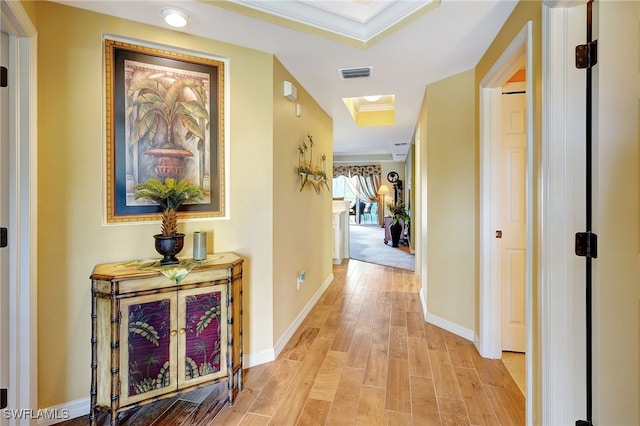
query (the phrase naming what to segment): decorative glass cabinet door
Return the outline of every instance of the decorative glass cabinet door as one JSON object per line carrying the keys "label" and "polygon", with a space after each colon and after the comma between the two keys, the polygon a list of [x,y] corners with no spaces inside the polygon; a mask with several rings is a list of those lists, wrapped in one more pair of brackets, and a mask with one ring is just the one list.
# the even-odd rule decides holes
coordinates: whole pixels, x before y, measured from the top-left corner
{"label": "decorative glass cabinet door", "polygon": [[169,388],[175,389],[178,384],[175,364],[177,324],[176,317],[176,297],[175,293],[169,293],[138,296],[121,300],[120,352],[122,369],[121,374],[122,385],[121,390],[121,400],[123,404],[128,404],[166,393]]}
{"label": "decorative glass cabinet door", "polygon": [[227,351],[222,339],[227,337],[227,317],[226,285],[218,285],[178,291],[178,325],[179,329],[178,360],[178,378],[180,386],[185,385],[190,386],[227,375]]}

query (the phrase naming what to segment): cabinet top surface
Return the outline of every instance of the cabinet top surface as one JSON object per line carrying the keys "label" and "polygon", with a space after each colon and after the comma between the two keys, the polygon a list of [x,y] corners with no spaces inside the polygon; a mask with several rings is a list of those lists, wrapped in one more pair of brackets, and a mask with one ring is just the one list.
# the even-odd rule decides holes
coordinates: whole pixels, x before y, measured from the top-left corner
{"label": "cabinet top surface", "polygon": [[[106,281],[117,280],[119,281],[123,280],[138,279],[160,275],[160,272],[150,269],[139,269],[131,265],[141,261],[122,261],[120,262],[100,264],[95,266],[90,277],[93,280],[102,280]],[[212,269],[223,269],[232,267],[243,262],[243,259],[234,253],[229,252],[225,253],[216,253],[207,255],[208,261],[198,265],[193,268],[194,271],[202,271]],[[160,259],[147,259],[140,262],[158,260]]]}

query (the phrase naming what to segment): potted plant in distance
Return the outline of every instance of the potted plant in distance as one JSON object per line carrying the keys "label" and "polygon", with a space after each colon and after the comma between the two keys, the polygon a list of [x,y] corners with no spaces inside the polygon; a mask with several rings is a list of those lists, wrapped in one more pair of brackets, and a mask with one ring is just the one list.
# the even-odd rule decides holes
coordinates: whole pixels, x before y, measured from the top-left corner
{"label": "potted plant in distance", "polygon": [[182,249],[184,241],[184,234],[178,233],[177,224],[177,209],[184,203],[188,201],[197,201],[203,198],[204,192],[199,186],[191,184],[188,180],[177,181],[173,178],[166,178],[163,183],[156,179],[151,179],[136,186],[134,194],[136,199],[147,199],[160,205],[162,209],[162,219],[161,234],[154,235],[155,241],[155,248],[157,252],[164,256],[160,263],[162,265],[178,264],[179,260],[175,257]]}
{"label": "potted plant in distance", "polygon": [[391,213],[392,217],[392,222],[390,226],[390,231],[392,239],[392,247],[398,247],[404,224],[408,222],[410,218],[405,209],[405,204],[401,202],[402,203],[395,204],[387,203],[387,207]]}

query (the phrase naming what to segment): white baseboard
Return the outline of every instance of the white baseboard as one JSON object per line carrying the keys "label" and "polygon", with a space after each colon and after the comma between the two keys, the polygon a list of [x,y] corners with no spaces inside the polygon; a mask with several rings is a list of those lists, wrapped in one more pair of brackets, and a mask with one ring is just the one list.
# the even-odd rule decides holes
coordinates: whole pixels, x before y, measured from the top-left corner
{"label": "white baseboard", "polygon": [[292,323],[290,325],[285,332],[280,338],[274,347],[274,352],[276,358],[279,355],[303,321],[331,283],[334,277],[333,272],[329,276]]}
{"label": "white baseboard", "polygon": [[272,361],[278,356],[288,342],[327,288],[334,279],[333,272],[329,276],[303,309],[281,337],[275,345],[273,349],[268,349],[256,354],[245,355],[243,359],[243,363],[246,368],[252,367]]}
{"label": "white baseboard", "polygon": [[480,354],[480,349],[479,351],[480,346],[480,342],[479,337],[478,335],[474,333],[474,336],[473,341],[474,345]]}
{"label": "white baseboard", "polygon": [[37,425],[52,425],[63,421],[83,416],[89,414],[90,398],[85,398],[60,404],[50,407],[38,410],[37,414],[34,411],[33,415],[37,415]]}
{"label": "white baseboard", "polygon": [[424,318],[427,322],[459,336],[473,342],[475,341],[475,332],[450,321],[432,314],[428,312],[424,295],[424,289],[420,289],[420,298],[424,314]]}
{"label": "white baseboard", "polygon": [[246,368],[254,367],[258,365],[270,362],[275,360],[275,354],[273,348],[270,348],[257,353],[247,354],[243,355],[243,367]]}

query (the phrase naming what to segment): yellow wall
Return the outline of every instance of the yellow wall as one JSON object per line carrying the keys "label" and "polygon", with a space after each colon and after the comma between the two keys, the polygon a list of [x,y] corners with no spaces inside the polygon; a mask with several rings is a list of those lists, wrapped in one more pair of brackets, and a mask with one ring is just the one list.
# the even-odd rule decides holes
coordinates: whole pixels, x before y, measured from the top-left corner
{"label": "yellow wall", "polygon": [[426,283],[427,309],[428,313],[470,330],[474,329],[474,281],[475,262],[473,239],[475,233],[475,178],[474,105],[474,72],[470,70],[429,85],[426,90],[424,115],[426,134],[422,141],[421,174],[426,177],[426,187],[421,188],[428,194],[426,215],[422,215],[422,228],[426,233],[426,268],[423,272],[423,288]]}
{"label": "yellow wall", "polygon": [[[331,176],[333,165],[333,126],[331,118],[325,113],[280,62],[275,60],[273,73],[274,113],[274,155],[277,165],[274,169],[273,187],[275,187],[273,213],[274,229],[281,230],[273,235],[274,277],[274,341],[280,342],[292,323],[321,287],[332,275],[332,245],[331,232],[319,233],[320,229],[331,229]],[[328,187],[322,186],[318,195],[309,183],[300,192],[300,182],[296,170],[298,163],[298,145],[307,141],[306,134],[311,134],[314,142],[313,155],[313,165],[321,165],[322,154],[326,155],[325,168],[329,178]],[[297,87],[297,99],[294,103],[283,96],[283,83],[286,79]],[[302,271],[306,271],[306,278],[298,291],[296,287],[297,276]],[[301,117],[296,117],[295,104],[301,105]]]}
{"label": "yellow wall", "polygon": [[[262,362],[272,354],[275,341],[309,295],[298,296],[297,304],[281,317],[274,319],[274,276],[281,280],[279,269],[286,265],[287,286],[296,279],[288,275],[298,267],[306,267],[310,273],[307,291],[330,275],[330,198],[326,195],[294,194],[313,203],[297,202],[293,208],[312,212],[315,227],[305,225],[304,232],[287,222],[288,210],[286,205],[275,206],[276,195],[285,180],[290,187],[295,186],[294,161],[283,157],[279,143],[286,141],[295,150],[296,141],[274,138],[274,107],[274,86],[280,83],[274,77],[274,57],[270,54],[47,2],[30,3],[33,21],[37,23],[38,37],[38,363],[39,408],[88,397],[90,370],[90,277],[94,264],[156,256],[152,235],[159,231],[159,223],[103,226],[104,152],[103,35],[108,34],[229,58],[228,78],[230,85],[229,105],[230,193],[229,220],[180,221],[180,230],[188,235],[182,255],[188,255],[192,232],[197,230],[213,232],[214,251],[234,251],[245,258],[244,281],[244,355]],[[310,123],[309,130],[315,131],[324,151],[331,153],[331,126],[323,112],[317,123]],[[273,255],[281,248],[300,251],[291,267],[281,255],[276,262]],[[301,249],[301,234],[322,248],[307,254]],[[305,103],[307,117],[317,112],[309,98]],[[278,335],[274,335],[273,322],[277,321]],[[317,219],[324,212],[327,218]],[[326,199],[326,205],[317,202]]]}

